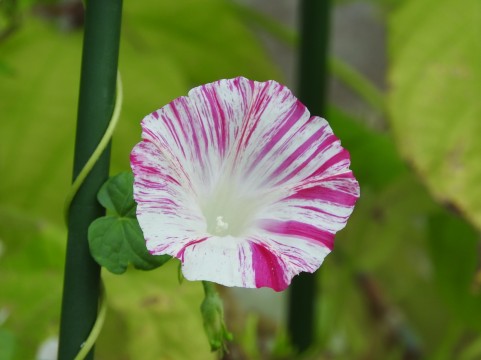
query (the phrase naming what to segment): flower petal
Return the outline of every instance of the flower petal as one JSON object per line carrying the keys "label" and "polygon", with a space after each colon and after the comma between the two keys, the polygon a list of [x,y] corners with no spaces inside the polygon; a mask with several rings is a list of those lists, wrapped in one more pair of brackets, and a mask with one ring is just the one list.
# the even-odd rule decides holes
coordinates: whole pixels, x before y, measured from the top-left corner
{"label": "flower petal", "polygon": [[183,266],[182,268],[185,278],[189,280],[206,280],[213,281],[226,286],[235,286],[252,288],[269,287],[277,291],[285,290],[291,281],[292,277],[303,271],[313,272],[317,269],[322,261],[329,251],[327,248],[314,243],[305,242],[300,245],[285,238],[268,235],[245,238],[223,237],[213,237],[187,245],[182,253]]}
{"label": "flower petal", "polygon": [[277,291],[285,289],[293,277],[302,271],[314,272],[332,248],[335,233],[344,227],[359,195],[359,185],[349,169],[350,161],[349,155],[324,119],[310,116],[308,111],[287,88],[274,81],[260,83],[240,77],[204,85],[190,91],[188,97],[180,97],[142,120],[142,142],[135,146],[131,155],[131,164],[135,176],[134,197],[138,205],[137,216],[145,237],[148,249],[154,254],[169,254],[182,260],[184,276],[191,280],[210,280],[229,286],[258,287],[268,286]]}
{"label": "flower petal", "polygon": [[197,234],[206,232],[205,220],[193,197],[188,177],[181,169],[177,168],[164,157],[154,143],[143,141],[135,146],[131,154],[131,164],[135,175],[134,190],[134,197],[137,203],[137,217],[147,242],[147,248],[154,255],[167,254],[175,257],[185,244],[195,239]]}
{"label": "flower petal", "polygon": [[328,248],[316,242],[304,241],[298,241],[294,238],[269,233],[265,233],[251,238],[250,240],[253,245],[253,269],[255,276],[255,287],[268,287],[272,288],[276,291],[282,291],[290,284],[293,277],[301,272],[313,272],[318,269],[325,257],[329,252]]}
{"label": "flower petal", "polygon": [[221,237],[217,236],[212,236],[205,241],[188,246],[184,250],[182,254],[183,265],[182,269],[184,277],[189,280],[209,280],[226,286],[255,287],[254,274],[252,267],[252,258],[250,244],[243,239],[230,236]]}

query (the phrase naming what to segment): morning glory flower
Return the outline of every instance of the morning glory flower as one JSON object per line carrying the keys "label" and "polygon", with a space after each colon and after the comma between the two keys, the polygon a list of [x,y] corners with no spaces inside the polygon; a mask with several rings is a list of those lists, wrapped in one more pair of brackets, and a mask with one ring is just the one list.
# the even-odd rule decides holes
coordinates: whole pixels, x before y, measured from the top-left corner
{"label": "morning glory flower", "polygon": [[167,105],[145,117],[142,122],[142,141],[135,146],[131,154],[131,164],[134,175],[134,197],[137,204],[137,217],[145,238],[148,250],[155,255],[168,254],[181,260],[183,276],[189,280],[207,280],[224,285],[254,288],[269,287],[277,291],[284,290],[290,283],[293,277],[301,272],[313,272],[318,269],[326,255],[332,250],[335,233],[344,227],[359,196],[359,186],[349,167],[350,161],[349,153],[342,147],[326,120],[310,114],[306,107],[284,86],[274,81],[258,82],[239,77],[234,79],[221,80],[192,89],[186,97],[177,98]]}

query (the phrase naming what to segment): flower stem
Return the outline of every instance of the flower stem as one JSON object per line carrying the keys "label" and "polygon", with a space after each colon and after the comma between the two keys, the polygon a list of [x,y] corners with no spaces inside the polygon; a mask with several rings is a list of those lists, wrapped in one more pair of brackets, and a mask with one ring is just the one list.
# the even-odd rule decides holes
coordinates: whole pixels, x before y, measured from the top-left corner
{"label": "flower stem", "polygon": [[227,342],[232,340],[233,336],[227,329],[225,322],[224,315],[223,301],[217,292],[214,283],[207,281],[202,281],[205,295],[204,299],[201,305],[201,312],[203,319],[204,330],[206,334],[211,347],[211,351],[218,351],[221,358],[227,350]]}
{"label": "flower stem", "polygon": [[204,293],[206,297],[213,296],[216,294],[217,294],[217,292],[215,288],[215,284],[211,282],[207,281],[202,281],[203,289],[204,289]]}
{"label": "flower stem", "polygon": [[[326,111],[327,59],[327,54],[329,34],[329,22],[330,0],[302,0],[300,4],[300,35],[298,69],[298,96],[300,101],[309,108],[312,115],[323,116]],[[314,342],[315,322],[318,318],[315,311],[316,280],[314,274],[302,273],[293,279],[289,295],[288,329],[293,346],[300,352],[304,351]]]}
{"label": "flower stem", "polygon": [[[104,210],[96,200],[97,192],[108,177],[110,150],[108,146],[98,160],[72,200],[68,221],[69,234],[68,236],[60,330],[59,360],[75,359],[88,336],[96,319],[100,289],[100,268],[90,255],[87,237],[88,227],[92,221],[104,214]],[[86,14],[78,115],[73,177],[76,179],[99,143],[106,130],[114,108],[116,75],[117,71],[122,5],[122,0],[97,0],[86,3]],[[94,351],[90,351],[85,358],[92,359]]]}

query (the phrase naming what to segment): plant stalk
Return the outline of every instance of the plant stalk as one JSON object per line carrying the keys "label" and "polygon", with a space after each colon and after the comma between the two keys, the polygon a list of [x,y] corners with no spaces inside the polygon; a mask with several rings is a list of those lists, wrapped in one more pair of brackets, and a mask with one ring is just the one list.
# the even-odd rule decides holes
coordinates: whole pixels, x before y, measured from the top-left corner
{"label": "plant stalk", "polygon": [[[330,0],[300,0],[300,36],[298,64],[298,98],[310,111],[311,115],[323,116],[326,112],[327,66],[327,57],[329,34]],[[317,282],[314,274],[302,273],[293,279],[289,294],[288,315],[288,330],[292,344],[300,353],[306,350],[313,344],[315,333],[315,325],[319,318],[316,309]]]}
{"label": "plant stalk", "polygon": [[[102,154],[81,186],[72,201],[68,218],[68,235],[63,294],[60,327],[59,352],[58,360],[70,360],[74,358],[87,338],[95,322],[97,314],[100,288],[100,268],[90,255],[87,234],[90,223],[97,218],[104,215],[104,210],[97,201],[97,192],[108,177],[110,152],[110,145]],[[86,2],[85,28],[83,50],[74,161],[73,178],[76,178],[92,154],[107,128],[114,108],[122,7],[122,0],[98,0]],[[87,355],[86,359],[93,359],[93,350]]]}

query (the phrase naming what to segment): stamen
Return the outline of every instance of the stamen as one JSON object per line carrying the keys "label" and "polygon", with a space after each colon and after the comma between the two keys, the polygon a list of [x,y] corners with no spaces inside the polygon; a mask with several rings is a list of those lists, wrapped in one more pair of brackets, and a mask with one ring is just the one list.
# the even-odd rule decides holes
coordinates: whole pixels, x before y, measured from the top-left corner
{"label": "stamen", "polygon": [[223,217],[221,216],[217,216],[216,219],[216,227],[215,232],[220,234],[221,233],[225,232],[229,228],[229,224],[228,223],[223,221]]}

